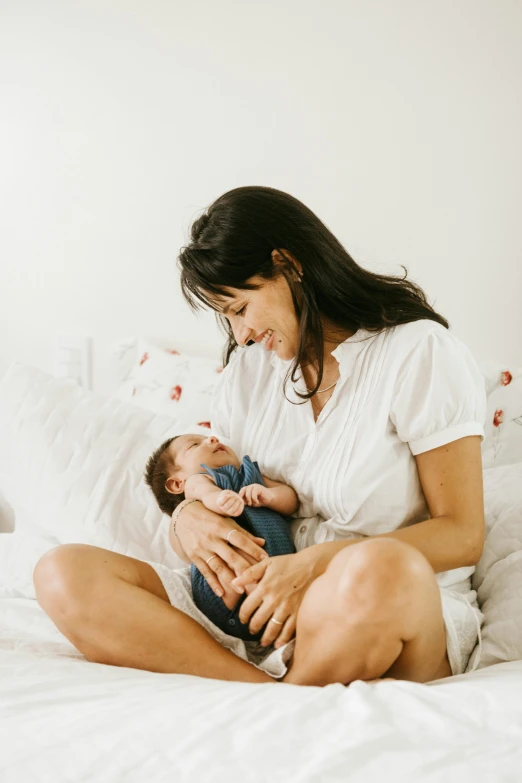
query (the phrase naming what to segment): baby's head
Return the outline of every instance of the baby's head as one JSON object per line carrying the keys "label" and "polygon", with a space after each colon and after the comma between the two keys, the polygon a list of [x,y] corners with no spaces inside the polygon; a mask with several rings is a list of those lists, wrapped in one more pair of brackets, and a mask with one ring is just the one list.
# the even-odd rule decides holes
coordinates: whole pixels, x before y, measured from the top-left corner
{"label": "baby's head", "polygon": [[220,443],[219,439],[213,436],[206,437],[196,434],[186,434],[171,438],[166,441],[152,454],[147,463],[145,474],[145,481],[151,489],[161,510],[166,514],[171,515],[174,510],[185,497],[184,492],[186,479],[197,473],[203,473],[202,462],[212,468],[218,468],[228,464],[240,468],[240,462],[232,449]]}

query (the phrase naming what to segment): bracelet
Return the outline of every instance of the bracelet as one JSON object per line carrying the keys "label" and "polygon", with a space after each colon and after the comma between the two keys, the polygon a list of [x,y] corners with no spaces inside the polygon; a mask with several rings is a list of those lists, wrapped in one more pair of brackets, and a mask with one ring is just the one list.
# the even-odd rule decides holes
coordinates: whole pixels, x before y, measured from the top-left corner
{"label": "bracelet", "polygon": [[180,513],[183,508],[189,504],[194,502],[198,502],[197,499],[188,499],[181,502],[176,508],[172,517],[172,523],[171,528],[174,535],[179,539],[177,535],[176,528],[176,524]]}

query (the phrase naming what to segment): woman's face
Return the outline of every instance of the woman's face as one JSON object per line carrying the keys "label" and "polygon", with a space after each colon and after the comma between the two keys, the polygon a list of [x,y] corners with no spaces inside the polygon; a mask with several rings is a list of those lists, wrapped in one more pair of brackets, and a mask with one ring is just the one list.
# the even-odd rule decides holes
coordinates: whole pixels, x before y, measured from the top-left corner
{"label": "woman's face", "polygon": [[226,297],[221,298],[218,304],[221,312],[226,316],[230,323],[236,340],[242,346],[253,340],[258,343],[263,341],[266,350],[274,351],[281,360],[291,360],[296,356],[298,345],[298,321],[288,283],[284,275],[280,274],[270,281],[256,276],[247,281],[261,286],[255,290],[248,290],[228,288]]}

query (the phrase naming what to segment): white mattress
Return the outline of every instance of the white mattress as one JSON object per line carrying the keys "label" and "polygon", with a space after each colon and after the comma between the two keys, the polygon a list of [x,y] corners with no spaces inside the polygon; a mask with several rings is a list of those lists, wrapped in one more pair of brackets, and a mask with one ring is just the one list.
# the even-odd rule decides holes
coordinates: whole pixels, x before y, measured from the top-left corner
{"label": "white mattress", "polygon": [[4,783],[95,781],[148,783],[153,781],[206,782],[252,781],[319,782],[326,781],[448,783],[520,781],[522,776],[522,662],[500,664],[428,685],[400,682],[356,683],[315,688],[279,684],[258,685],[231,683],[179,675],[166,675],[89,663],[62,636],[33,599],[0,597],[0,780]]}

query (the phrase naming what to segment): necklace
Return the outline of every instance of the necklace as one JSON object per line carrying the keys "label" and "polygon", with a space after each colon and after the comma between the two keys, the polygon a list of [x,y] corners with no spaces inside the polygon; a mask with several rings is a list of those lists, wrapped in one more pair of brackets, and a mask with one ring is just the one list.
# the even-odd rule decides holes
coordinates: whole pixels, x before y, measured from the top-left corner
{"label": "necklace", "polygon": [[[334,387],[335,386],[336,386],[340,379],[339,377],[333,384],[327,387],[322,389],[318,389],[315,393],[317,394],[322,393],[328,391]],[[310,392],[310,389],[307,388],[307,392]]]}
{"label": "necklace", "polygon": [[317,394],[328,391],[329,390],[333,388],[337,384],[339,379],[337,381],[330,386],[323,389],[319,389],[316,391],[316,395]]}
{"label": "necklace", "polygon": [[[340,379],[340,376],[334,383],[329,386],[322,389],[318,389],[314,394],[318,394],[326,392],[330,390],[336,386]],[[307,392],[310,393],[310,388],[306,387]],[[295,388],[294,386],[295,391],[299,391]]]}

